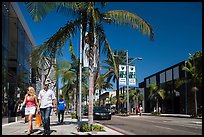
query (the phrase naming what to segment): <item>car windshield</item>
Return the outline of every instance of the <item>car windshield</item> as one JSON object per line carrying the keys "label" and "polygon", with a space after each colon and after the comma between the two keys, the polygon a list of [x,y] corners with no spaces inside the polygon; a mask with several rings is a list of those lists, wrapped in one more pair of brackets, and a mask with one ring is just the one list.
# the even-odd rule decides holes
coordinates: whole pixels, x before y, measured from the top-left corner
{"label": "car windshield", "polygon": [[108,112],[108,110],[104,107],[94,107],[94,112]]}
{"label": "car windshield", "polygon": [[[106,112],[105,113],[109,112],[107,108],[105,107],[94,107],[93,112],[104,112],[102,113]],[[84,112],[88,112],[88,108],[86,108],[85,107]]]}

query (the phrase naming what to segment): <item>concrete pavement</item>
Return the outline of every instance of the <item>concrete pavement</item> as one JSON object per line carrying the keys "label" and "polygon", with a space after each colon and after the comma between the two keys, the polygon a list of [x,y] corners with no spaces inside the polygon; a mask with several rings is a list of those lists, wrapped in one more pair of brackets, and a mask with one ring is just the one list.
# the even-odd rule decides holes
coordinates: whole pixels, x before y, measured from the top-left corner
{"label": "concrete pavement", "polygon": [[[71,119],[71,116],[69,115],[65,115],[64,122],[64,124],[58,124],[57,116],[54,113],[51,117],[51,124],[50,129],[51,127],[51,134],[49,135],[122,135],[124,134],[111,128],[105,126],[98,123],[94,123],[97,124],[98,124],[104,127],[105,131],[95,132],[78,132],[77,129],[77,119]],[[2,135],[26,135],[26,131],[28,127],[28,123],[25,123],[24,125],[23,121],[20,120],[20,121],[4,124],[2,126]],[[34,133],[30,134],[33,135],[42,135],[43,133],[43,127],[36,127],[35,124],[35,118],[33,122]],[[82,118],[83,123],[84,122],[86,122],[89,120],[86,118]]]}
{"label": "concrete pavement", "polygon": [[[51,135],[125,135],[124,133],[115,129],[111,127],[107,126],[101,124],[96,121],[95,123],[104,127],[105,131],[95,132],[78,132],[77,130],[78,122],[77,124],[77,119],[71,119],[71,118],[70,114],[66,115],[65,116],[64,120],[64,124],[57,124],[58,120],[57,121],[57,117],[54,113],[51,117]],[[29,123],[24,124],[23,121],[20,120],[20,121],[8,123],[2,123],[2,135],[26,135],[25,131],[27,130],[28,124]],[[33,123],[34,129],[34,133],[31,135],[42,135],[43,128],[41,127],[36,127],[35,124],[35,119],[34,119]],[[190,118],[190,115],[176,114],[162,114],[160,116],[182,117],[188,118]],[[82,122],[87,122],[88,120],[88,118],[87,117],[83,117],[82,120]],[[143,113],[143,115],[151,115],[151,113]],[[138,117],[135,115],[131,115],[127,117]],[[200,124],[199,122],[198,124]],[[202,117],[201,118],[202,120]]]}

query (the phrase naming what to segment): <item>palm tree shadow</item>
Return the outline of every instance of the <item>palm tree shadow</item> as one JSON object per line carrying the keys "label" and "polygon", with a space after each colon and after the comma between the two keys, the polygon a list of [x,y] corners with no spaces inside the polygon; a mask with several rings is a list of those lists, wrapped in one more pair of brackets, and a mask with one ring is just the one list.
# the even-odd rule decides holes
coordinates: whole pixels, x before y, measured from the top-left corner
{"label": "palm tree shadow", "polygon": [[68,125],[72,123],[71,121],[64,121],[63,123],[59,123],[56,121],[55,121],[49,125],[52,126],[57,126],[64,125]]}
{"label": "palm tree shadow", "polygon": [[57,132],[57,130],[49,130],[51,131],[47,134],[49,135],[53,132]]}
{"label": "palm tree shadow", "polygon": [[[36,131],[40,130],[41,131],[36,134],[39,135],[40,135],[44,133],[44,130],[37,129],[39,130]],[[49,135],[53,132],[57,132],[57,130],[49,130],[51,131],[47,134]]]}
{"label": "palm tree shadow", "polygon": [[36,133],[38,134],[36,135],[43,134],[43,131],[45,130],[40,130],[39,128],[40,132]]}

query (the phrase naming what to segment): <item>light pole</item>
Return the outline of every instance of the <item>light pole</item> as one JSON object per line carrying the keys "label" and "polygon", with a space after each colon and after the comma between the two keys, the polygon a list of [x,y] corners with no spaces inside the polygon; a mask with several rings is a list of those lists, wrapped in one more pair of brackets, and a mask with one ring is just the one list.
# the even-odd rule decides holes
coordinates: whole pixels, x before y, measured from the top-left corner
{"label": "light pole", "polygon": [[127,114],[129,114],[129,71],[128,58],[128,49],[126,52],[126,67],[127,73],[126,77],[127,75],[126,79],[127,78],[126,82],[127,90],[126,88],[127,92],[126,90],[127,94],[126,93],[127,97]]}
{"label": "light pole", "polygon": [[80,123],[82,120],[81,114],[82,106],[82,99],[81,98],[82,94],[81,96],[82,84],[82,25],[81,23],[80,34],[80,64],[79,69],[80,67],[80,71],[79,74],[80,72],[79,81],[79,111],[78,115],[79,113],[79,118],[78,119]]}
{"label": "light pole", "polygon": [[[127,112],[128,116],[130,112],[129,97],[129,68],[128,55],[128,49],[126,52],[126,64],[127,74],[127,78],[126,76],[127,80],[126,82],[127,90],[126,88],[127,92],[126,90],[127,94]],[[142,58],[138,57],[137,57],[133,59],[130,63],[134,60],[138,59],[136,60],[142,60]]]}
{"label": "light pole", "polygon": [[[127,114],[129,114],[130,110],[129,112],[130,108],[129,105],[130,107],[129,102],[129,68],[128,55],[128,49],[126,52],[126,69],[127,73],[126,80],[126,87],[127,101]],[[133,57],[133,61],[132,59],[130,63],[135,60],[142,60],[142,58],[138,57],[134,58]],[[115,56],[119,56],[117,55],[112,55]]]}

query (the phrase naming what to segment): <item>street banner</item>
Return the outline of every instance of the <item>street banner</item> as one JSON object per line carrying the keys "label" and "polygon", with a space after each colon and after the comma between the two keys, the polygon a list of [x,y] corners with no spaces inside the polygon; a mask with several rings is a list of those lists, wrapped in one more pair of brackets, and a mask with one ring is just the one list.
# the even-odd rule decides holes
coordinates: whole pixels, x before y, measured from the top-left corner
{"label": "street banner", "polygon": [[[90,51],[88,50],[90,50],[89,45],[89,43],[88,45],[85,41],[84,43],[83,56],[83,67],[87,68],[86,67],[88,68],[89,66],[89,60],[88,55]],[[96,61],[96,55],[97,51],[98,50],[94,49],[94,68],[98,67],[97,66]],[[95,40],[94,38],[94,43],[96,46],[96,36],[94,35]],[[89,32],[86,32],[86,36],[88,33]]]}
{"label": "street banner", "polygon": [[128,74],[129,78],[129,86],[136,86],[136,77],[135,73],[136,75],[135,70],[135,66],[129,66],[129,76]]}
{"label": "street banner", "polygon": [[119,85],[122,86],[126,86],[126,78],[127,80],[126,71],[126,65],[119,65]]}

